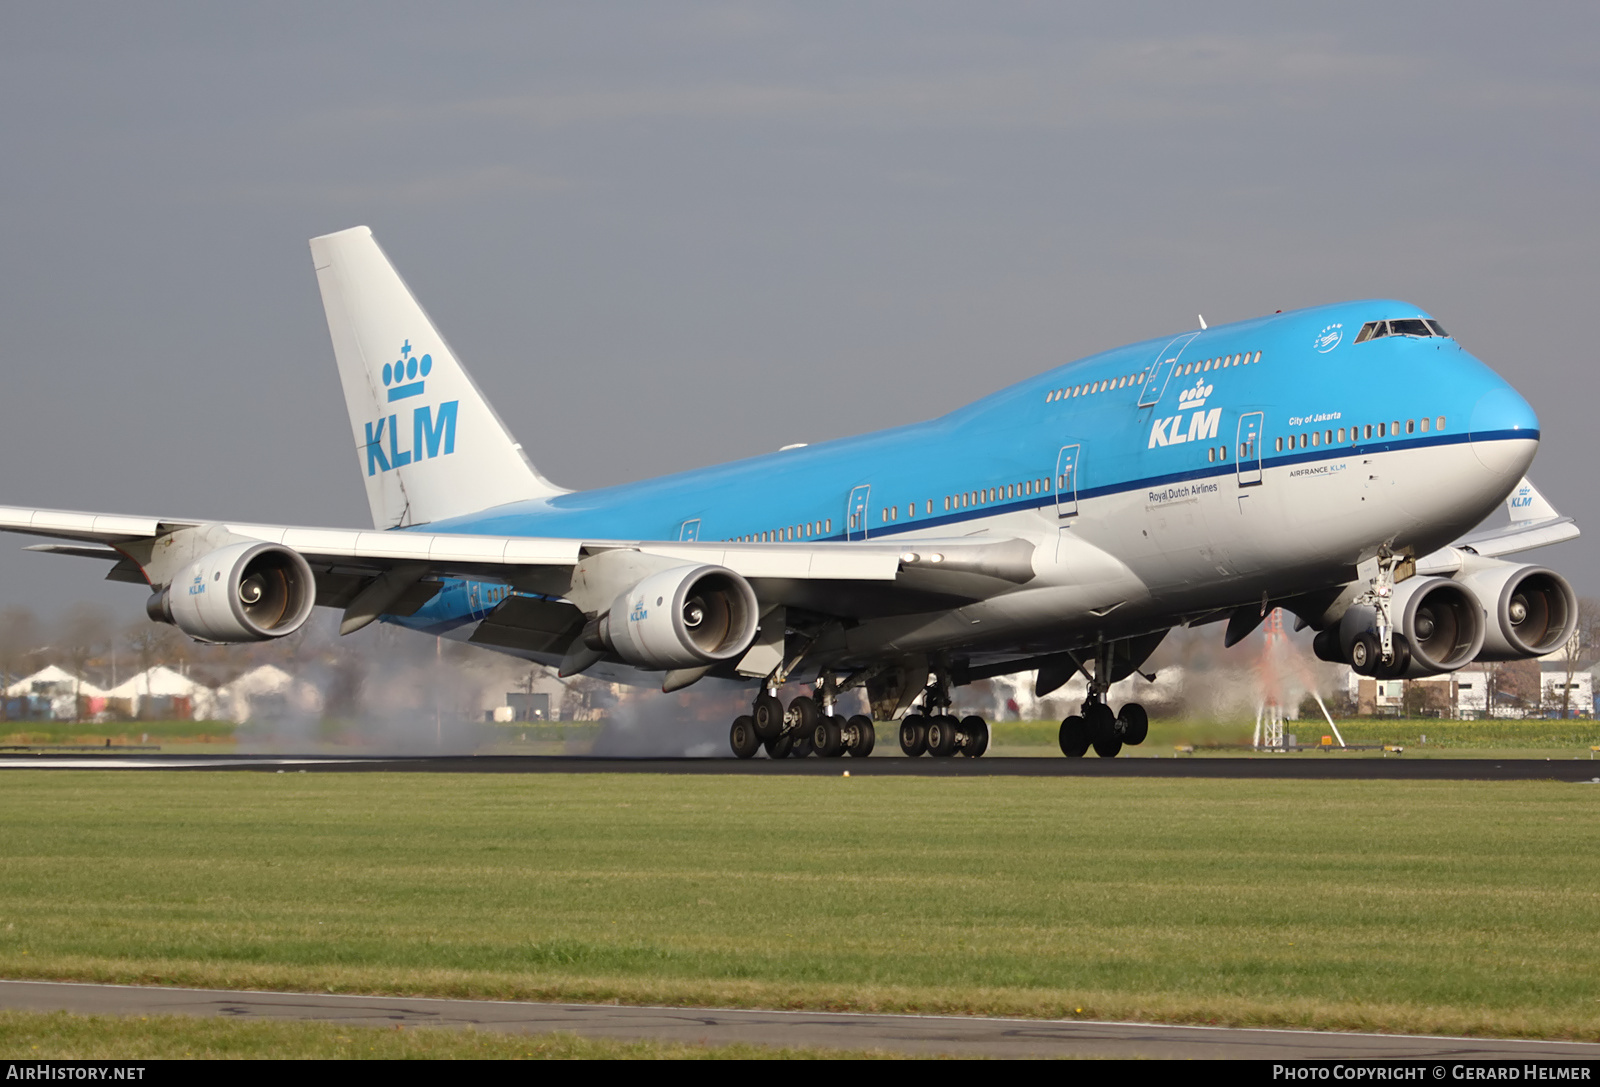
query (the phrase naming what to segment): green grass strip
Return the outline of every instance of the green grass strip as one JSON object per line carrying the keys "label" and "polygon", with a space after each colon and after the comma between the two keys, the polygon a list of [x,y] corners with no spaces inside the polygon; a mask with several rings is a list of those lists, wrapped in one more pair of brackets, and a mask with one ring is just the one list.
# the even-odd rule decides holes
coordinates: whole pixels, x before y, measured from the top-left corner
{"label": "green grass strip", "polygon": [[780,778],[643,775],[441,775],[62,772],[0,775],[0,976],[162,984],[517,999],[997,1014],[1600,1040],[1600,786],[1542,783],[1066,779]]}

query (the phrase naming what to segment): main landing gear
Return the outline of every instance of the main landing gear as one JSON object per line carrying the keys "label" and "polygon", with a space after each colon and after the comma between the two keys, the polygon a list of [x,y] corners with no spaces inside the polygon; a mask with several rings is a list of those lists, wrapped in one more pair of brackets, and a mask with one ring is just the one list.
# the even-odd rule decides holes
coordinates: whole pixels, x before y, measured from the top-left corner
{"label": "main landing gear", "polygon": [[860,758],[870,754],[875,744],[875,729],[872,719],[861,714],[844,718],[833,713],[837,685],[828,675],[818,687],[819,699],[804,695],[796,698],[786,706],[769,688],[757,697],[750,713],[735,719],[730,731],[730,745],[737,758],[752,759],[764,746],[770,758],[803,758],[814,754],[824,758],[837,758],[847,755]]}
{"label": "main landing gear", "polygon": [[937,682],[928,687],[922,697],[922,711],[910,713],[902,720],[899,731],[900,746],[907,756],[916,757],[926,753],[937,758],[965,755],[974,758],[982,756],[989,747],[989,727],[983,718],[974,715],[958,719],[950,713],[951,702],[947,683]]}
{"label": "main landing gear", "polygon": [[1119,754],[1124,745],[1136,746],[1145,740],[1148,730],[1148,716],[1142,704],[1127,703],[1115,714],[1105,702],[1111,668],[1111,644],[1103,644],[1098,648],[1094,674],[1088,677],[1089,687],[1081,715],[1068,716],[1061,724],[1058,739],[1063,754],[1071,758],[1082,758],[1092,746],[1099,758],[1112,758]]}

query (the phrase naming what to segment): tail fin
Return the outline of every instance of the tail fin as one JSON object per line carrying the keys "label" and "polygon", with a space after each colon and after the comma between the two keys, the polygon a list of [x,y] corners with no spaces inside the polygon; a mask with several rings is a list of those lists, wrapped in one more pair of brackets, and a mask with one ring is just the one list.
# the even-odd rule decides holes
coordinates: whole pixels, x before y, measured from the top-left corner
{"label": "tail fin", "polygon": [[374,525],[379,528],[403,527],[464,515],[504,503],[564,492],[538,474],[365,227],[356,227],[310,240],[311,248]]}
{"label": "tail fin", "polygon": [[1525,476],[1507,500],[1507,506],[1512,524],[1518,526],[1554,519],[1559,516],[1556,510],[1531,483]]}

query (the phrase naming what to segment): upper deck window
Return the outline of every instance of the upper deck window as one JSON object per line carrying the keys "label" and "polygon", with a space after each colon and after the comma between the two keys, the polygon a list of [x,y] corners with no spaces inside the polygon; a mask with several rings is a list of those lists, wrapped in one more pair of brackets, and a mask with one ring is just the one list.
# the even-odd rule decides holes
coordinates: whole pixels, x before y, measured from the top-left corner
{"label": "upper deck window", "polygon": [[1368,322],[1362,327],[1354,342],[1358,344],[1369,340],[1387,336],[1407,336],[1421,338],[1439,337],[1447,338],[1448,334],[1436,320],[1420,318]]}

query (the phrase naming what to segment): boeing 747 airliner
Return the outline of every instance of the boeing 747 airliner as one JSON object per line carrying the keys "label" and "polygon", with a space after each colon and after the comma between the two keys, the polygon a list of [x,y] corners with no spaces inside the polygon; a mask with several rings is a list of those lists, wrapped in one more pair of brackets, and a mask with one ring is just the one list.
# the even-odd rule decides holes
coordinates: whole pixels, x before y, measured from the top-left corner
{"label": "boeing 747 airliner", "polygon": [[[346,634],[376,620],[468,641],[577,673],[679,689],[709,675],[749,683],[753,704],[729,730],[736,756],[869,755],[877,722],[895,722],[906,754],[982,756],[989,742],[984,720],[951,716],[952,687],[999,675],[1037,670],[1040,694],[1084,674],[1088,701],[1059,730],[1064,754],[1112,756],[1145,738],[1147,717],[1140,705],[1107,706],[1108,687],[1141,666],[1173,626],[1224,622],[1229,646],[1249,634],[1274,606],[1314,629],[1317,655],[1379,677],[1448,673],[1476,659],[1526,659],[1562,646],[1576,626],[1575,594],[1559,573],[1501,557],[1578,535],[1524,478],[1541,436],[1531,406],[1424,311],[1394,299],[1342,303],[1161,337],[1066,364],[930,421],[632,484],[581,492],[563,490],[538,473],[364,227],[313,239],[311,246],[374,526],[370,531],[0,508],[0,528],[63,540],[37,549],[111,560],[110,578],[149,585],[149,615],[205,642],[240,643],[282,637],[303,626],[315,605],[341,609]],[[839,693],[864,686],[873,715],[836,716]],[[1463,536],[1505,500],[1513,515],[1507,528]],[[779,689],[797,681],[814,692],[782,702]]]}

